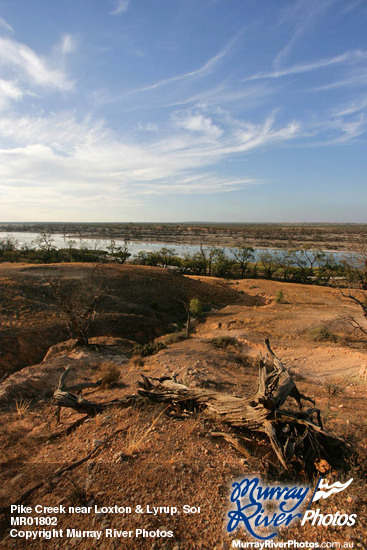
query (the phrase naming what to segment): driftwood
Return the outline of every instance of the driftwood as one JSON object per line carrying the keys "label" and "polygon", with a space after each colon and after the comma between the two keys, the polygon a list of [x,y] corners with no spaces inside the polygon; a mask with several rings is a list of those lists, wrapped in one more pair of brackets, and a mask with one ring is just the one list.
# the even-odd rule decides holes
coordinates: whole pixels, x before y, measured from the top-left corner
{"label": "driftwood", "polygon": [[86,414],[89,416],[94,416],[104,411],[109,408],[116,406],[123,408],[126,408],[130,406],[137,400],[137,396],[129,396],[121,400],[117,399],[108,402],[100,403],[93,402],[85,399],[80,395],[75,395],[68,390],[73,389],[79,389],[87,387],[94,387],[100,385],[100,381],[93,383],[84,383],[75,385],[67,388],[65,382],[66,378],[70,372],[70,366],[62,374],[60,377],[58,387],[53,395],[53,405],[58,407],[57,414],[58,421],[60,417],[60,411],[62,407],[70,408],[82,414]]}
{"label": "driftwood", "polygon": [[[273,450],[283,467],[287,469],[293,459],[301,460],[308,474],[314,473],[314,462],[319,458],[325,458],[332,465],[339,468],[350,452],[350,446],[343,440],[325,431],[321,421],[320,410],[314,407],[306,410],[302,409],[302,401],[308,401],[314,404],[313,400],[299,392],[289,372],[272,350],[268,340],[264,341],[268,351],[267,359],[260,361],[258,388],[254,394],[248,398],[234,396],[201,388],[190,388],[171,379],[156,379],[143,376],[143,381],[139,383],[139,395],[146,397],[153,401],[174,403],[188,409],[199,409],[210,419],[228,424],[240,434],[245,432],[266,434]],[[300,410],[281,409],[288,397],[294,397]],[[241,452],[245,454],[246,445],[242,445],[240,441],[236,440],[236,445],[241,446]]]}

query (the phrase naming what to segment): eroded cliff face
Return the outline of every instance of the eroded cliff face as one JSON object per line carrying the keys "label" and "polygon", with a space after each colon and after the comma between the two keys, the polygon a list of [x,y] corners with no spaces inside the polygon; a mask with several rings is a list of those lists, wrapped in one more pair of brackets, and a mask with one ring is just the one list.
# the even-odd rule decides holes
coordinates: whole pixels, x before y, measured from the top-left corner
{"label": "eroded cliff face", "polygon": [[[98,267],[95,276],[105,292],[97,304],[96,314],[90,328],[90,336],[110,336],[130,339],[140,343],[144,343],[173,330],[174,325],[185,320],[185,311],[182,300],[193,297],[199,297],[205,304],[222,305],[235,302],[238,298],[238,293],[219,281],[203,282],[181,276],[159,268],[132,266],[102,265]],[[67,318],[56,304],[49,284],[46,279],[60,278],[65,282],[76,281],[82,285],[88,285],[94,266],[86,264],[28,265],[22,264],[0,264],[0,378],[5,374],[41,362],[50,347],[69,338],[70,334],[66,328]]]}

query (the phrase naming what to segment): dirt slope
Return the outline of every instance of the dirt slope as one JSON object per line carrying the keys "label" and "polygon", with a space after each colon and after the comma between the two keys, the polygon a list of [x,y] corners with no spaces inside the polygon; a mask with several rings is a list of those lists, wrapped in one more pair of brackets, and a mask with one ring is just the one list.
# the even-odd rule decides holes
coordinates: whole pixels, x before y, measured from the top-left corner
{"label": "dirt slope", "polygon": [[[192,280],[163,269],[150,267],[135,266],[101,265],[96,272],[96,280],[107,290],[97,309],[97,316],[91,327],[91,336],[112,336],[145,342],[174,329],[174,324],[185,320],[185,311],[182,301],[197,296],[205,303],[215,306],[236,302],[238,294],[219,281],[204,282]],[[55,305],[50,288],[45,279],[62,276],[65,281],[79,280],[89,284],[93,265],[85,264],[65,264],[45,265],[7,264],[1,263],[0,268],[0,375],[42,361],[49,347],[70,337],[66,327],[65,318]]]}
{"label": "dirt slope", "polygon": [[[0,433],[3,451],[0,473],[0,505],[12,501],[39,479],[51,479],[27,501],[31,505],[111,505],[132,506],[132,514],[103,514],[78,517],[78,529],[122,529],[173,530],[174,539],[127,539],[121,542],[106,539],[101,542],[73,539],[57,541],[57,548],[114,548],[184,550],[208,549],[229,550],[232,538],[251,540],[245,532],[229,536],[225,530],[225,519],[229,506],[229,488],[234,479],[248,475],[267,476],[270,484],[273,472],[265,467],[268,448],[264,442],[254,449],[254,461],[247,460],[224,441],[210,435],[213,430],[226,431],[226,426],[214,426],[199,414],[181,413],[148,403],[144,407],[125,410],[113,409],[85,422],[69,435],[50,440],[50,434],[60,430],[52,416],[53,410],[47,400],[20,413],[9,410],[2,413],[3,427]],[[357,514],[358,522],[354,528],[302,527],[298,524],[286,530],[279,540],[349,541],[361,549],[366,538],[363,459],[366,455],[366,382],[360,374],[367,362],[367,353],[362,341],[349,332],[342,320],[347,311],[358,315],[358,310],[341,300],[333,289],[256,280],[222,282],[213,288],[210,281],[178,277],[179,285],[197,285],[194,291],[203,290],[212,301],[229,299],[225,308],[209,311],[190,339],[173,343],[151,357],[126,359],[126,353],[112,337],[98,350],[78,351],[64,345],[54,347],[42,365],[43,370],[66,367],[72,359],[75,380],[90,377],[107,358],[118,366],[125,387],[83,392],[87,399],[106,401],[135,393],[141,374],[149,376],[174,375],[185,384],[246,396],[254,391],[257,379],[257,359],[265,350],[262,339],[268,335],[276,352],[296,373],[295,378],[301,392],[315,397],[327,429],[346,438],[359,449],[360,459],[346,476],[355,478],[347,499],[336,494],[332,504],[335,509]],[[142,516],[134,511],[137,505],[181,506],[185,504],[201,507],[201,514]],[[60,479],[52,479],[52,473],[62,464],[70,464],[94,449],[98,449],[91,459]],[[336,341],[313,341],[308,330],[321,325],[327,326]],[[62,410],[62,427],[66,427],[81,416],[71,411]],[[60,514],[58,527],[65,529],[71,526],[71,518]],[[1,548],[19,548],[19,541],[4,538]],[[287,473],[278,471],[272,480],[287,480]],[[275,303],[275,297],[280,288],[284,295],[284,303]],[[329,513],[330,504],[326,501],[319,504],[323,513]],[[29,542],[27,548],[40,548],[40,541]],[[43,541],[42,548],[54,548],[54,542]],[[55,382],[59,371],[54,370],[51,387]],[[172,279],[169,273],[161,288]],[[160,278],[160,270],[152,273]],[[98,447],[109,436],[109,441]]]}

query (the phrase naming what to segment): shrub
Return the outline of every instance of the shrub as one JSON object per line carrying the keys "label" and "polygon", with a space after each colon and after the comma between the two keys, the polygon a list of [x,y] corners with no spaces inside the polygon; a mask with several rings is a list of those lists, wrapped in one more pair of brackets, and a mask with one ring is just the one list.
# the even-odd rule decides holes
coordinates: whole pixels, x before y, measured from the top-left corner
{"label": "shrub", "polygon": [[324,325],[319,325],[309,329],[307,334],[309,339],[315,342],[328,341],[336,342],[337,341],[337,337],[335,334],[331,333],[329,329]]}
{"label": "shrub", "polygon": [[112,361],[108,361],[101,364],[99,371],[99,376],[102,381],[101,385],[101,389],[107,389],[115,386],[119,379],[120,375],[120,371]]}
{"label": "shrub", "polygon": [[134,348],[134,354],[143,357],[156,354],[157,353],[161,350],[166,348],[166,345],[161,342],[157,342],[153,341],[146,344],[140,345],[136,345]]}
{"label": "shrub", "polygon": [[180,330],[182,331],[175,332],[168,334],[163,338],[163,342],[165,345],[169,345],[186,339],[186,330]]}
{"label": "shrub", "polygon": [[283,303],[284,299],[284,296],[282,290],[281,290],[277,292],[276,297],[275,299],[276,303]]}
{"label": "shrub", "polygon": [[30,408],[32,400],[30,399],[20,399],[19,402],[16,398],[15,406],[17,414],[21,417],[22,417],[27,414],[27,413]]}
{"label": "shrub", "polygon": [[326,387],[329,397],[336,396],[344,392],[344,388],[341,386],[335,383],[328,383],[327,382]]}
{"label": "shrub", "polygon": [[203,306],[201,302],[198,298],[192,298],[190,301],[190,315],[196,319],[200,319],[203,315]]}
{"label": "shrub", "polygon": [[213,338],[208,340],[208,343],[212,344],[214,347],[222,349],[226,349],[231,346],[237,348],[241,347],[237,339],[233,337],[227,336],[221,336],[223,337],[219,337]]}

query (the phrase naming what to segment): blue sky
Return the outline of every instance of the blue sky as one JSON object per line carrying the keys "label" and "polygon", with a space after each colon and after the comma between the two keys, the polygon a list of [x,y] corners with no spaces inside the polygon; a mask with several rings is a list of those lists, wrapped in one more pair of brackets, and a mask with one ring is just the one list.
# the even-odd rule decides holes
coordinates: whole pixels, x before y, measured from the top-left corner
{"label": "blue sky", "polygon": [[367,112],[367,4],[366,0],[57,0],[0,0],[0,221],[215,221],[229,222],[284,221],[367,222],[367,152],[366,148]]}

